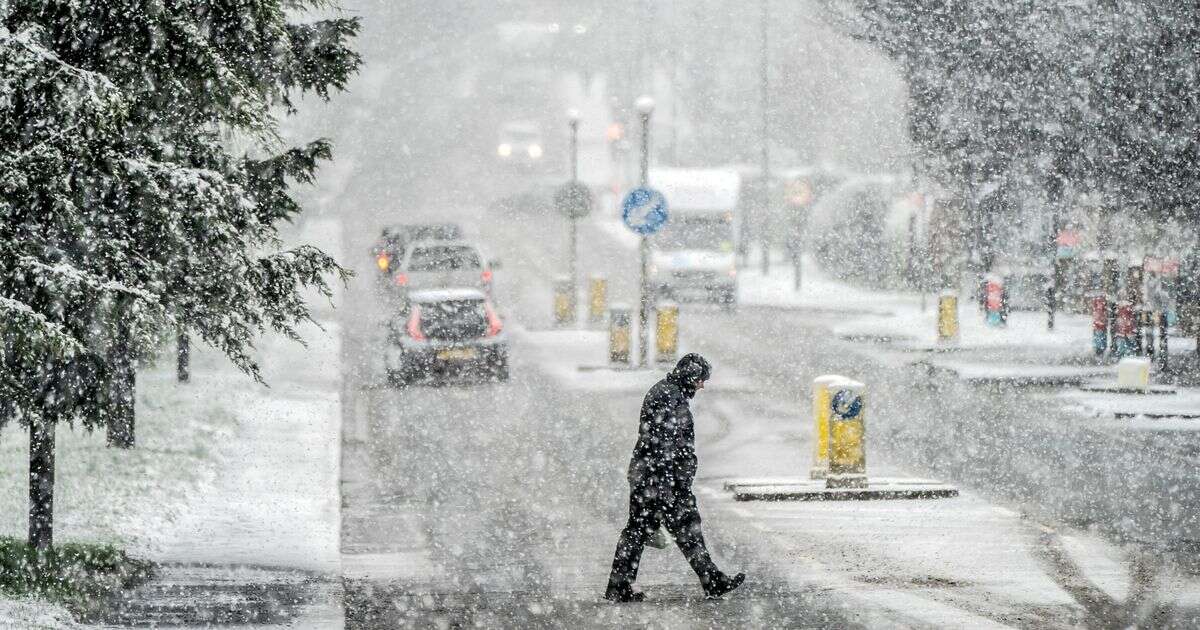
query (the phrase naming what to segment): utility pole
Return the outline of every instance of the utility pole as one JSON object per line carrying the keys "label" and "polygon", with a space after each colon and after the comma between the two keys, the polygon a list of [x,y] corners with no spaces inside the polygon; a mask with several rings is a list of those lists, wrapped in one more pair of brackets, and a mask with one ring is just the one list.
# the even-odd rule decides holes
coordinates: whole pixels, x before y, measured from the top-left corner
{"label": "utility pole", "polygon": [[1054,330],[1056,310],[1058,305],[1061,277],[1061,265],[1058,255],[1058,236],[1061,229],[1061,221],[1060,217],[1062,193],[1062,180],[1055,174],[1049,183],[1048,190],[1052,211],[1049,239],[1050,261],[1050,277],[1047,286],[1047,330]]}
{"label": "utility pole", "polygon": [[669,60],[670,67],[669,74],[670,96],[670,155],[671,165],[679,166],[678,147],[679,107],[678,109],[679,90],[677,70],[680,40],[679,33],[679,19],[676,0],[671,0],[671,42]]}
{"label": "utility pole", "polygon": [[[646,367],[648,356],[648,327],[650,304],[650,289],[648,280],[649,241],[647,235],[641,235],[639,244],[640,262],[640,275],[639,336],[638,353],[639,367]],[[644,188],[648,187],[650,119],[655,105],[654,100],[649,96],[640,96],[635,104],[640,115],[642,128],[640,163],[640,187]]]}
{"label": "utility pole", "polygon": [[[576,311],[576,304],[578,292],[577,281],[577,227],[578,219],[575,212],[571,212],[569,219],[569,263],[570,287],[569,300],[571,305],[570,310],[573,315]],[[567,111],[570,134],[570,180],[572,184],[578,182],[578,131],[580,120],[580,112],[574,108]]]}
{"label": "utility pole", "polygon": [[763,276],[768,274],[770,265],[770,248],[768,224],[770,220],[771,198],[770,183],[769,138],[768,110],[769,106],[768,47],[769,0],[761,0],[761,20],[760,24],[761,38],[760,76],[761,98],[761,153],[762,201],[761,210],[762,214],[760,227],[762,254],[761,263]]}

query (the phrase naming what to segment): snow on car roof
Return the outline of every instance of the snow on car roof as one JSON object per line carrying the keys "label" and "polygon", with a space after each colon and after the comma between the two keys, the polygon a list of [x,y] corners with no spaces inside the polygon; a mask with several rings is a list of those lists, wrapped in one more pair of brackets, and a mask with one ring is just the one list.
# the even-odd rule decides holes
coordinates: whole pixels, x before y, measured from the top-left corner
{"label": "snow on car roof", "polygon": [[737,205],[742,178],[733,170],[723,169],[658,168],[649,170],[649,184],[661,192],[666,198],[669,210],[716,210],[731,209]]}
{"label": "snow on car roof", "polygon": [[439,248],[464,248],[477,249],[476,245],[472,242],[463,240],[448,240],[427,239],[417,241],[411,244],[410,249]]}
{"label": "snow on car roof", "polygon": [[485,299],[484,293],[478,289],[466,288],[448,288],[446,289],[436,289],[414,290],[408,296],[411,301],[424,303],[435,302],[476,299],[480,300]]}

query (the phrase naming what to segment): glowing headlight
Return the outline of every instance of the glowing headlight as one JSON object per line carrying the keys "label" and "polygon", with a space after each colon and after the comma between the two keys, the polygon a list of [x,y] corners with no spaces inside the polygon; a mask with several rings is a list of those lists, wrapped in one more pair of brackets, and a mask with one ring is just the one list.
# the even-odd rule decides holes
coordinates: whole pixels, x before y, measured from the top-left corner
{"label": "glowing headlight", "polygon": [[543,154],[543,150],[541,146],[536,144],[530,144],[527,150],[529,157],[533,159],[539,159]]}
{"label": "glowing headlight", "polygon": [[502,143],[497,148],[497,154],[501,157],[507,157],[511,156],[512,152],[512,146],[506,143]]}

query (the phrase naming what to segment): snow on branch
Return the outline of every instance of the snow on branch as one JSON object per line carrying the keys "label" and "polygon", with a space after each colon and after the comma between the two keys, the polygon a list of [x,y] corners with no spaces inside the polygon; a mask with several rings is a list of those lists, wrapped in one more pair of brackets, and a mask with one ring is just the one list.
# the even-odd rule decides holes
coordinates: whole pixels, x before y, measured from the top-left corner
{"label": "snow on branch", "polygon": [[[25,303],[8,297],[0,296],[0,329],[7,335],[11,331],[26,337],[37,339],[41,342],[39,345],[53,349],[59,356],[69,356],[83,351],[85,346],[67,332],[65,327],[52,321]],[[4,346],[0,346],[1,353]]]}
{"label": "snow on branch", "polygon": [[49,265],[37,260],[30,256],[20,256],[18,260],[18,265],[34,270],[45,272],[74,285],[87,287],[101,293],[117,293],[142,299],[148,302],[157,302],[159,297],[143,289],[128,286],[119,282],[108,280],[87,272],[67,263],[61,263]]}

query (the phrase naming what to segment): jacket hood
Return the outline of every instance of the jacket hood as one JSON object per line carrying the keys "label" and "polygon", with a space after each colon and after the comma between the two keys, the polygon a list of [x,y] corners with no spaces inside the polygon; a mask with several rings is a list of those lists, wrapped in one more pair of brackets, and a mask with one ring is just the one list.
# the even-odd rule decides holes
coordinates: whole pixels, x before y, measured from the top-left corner
{"label": "jacket hood", "polygon": [[695,353],[689,353],[681,358],[671,372],[667,374],[667,379],[680,387],[688,398],[694,397],[700,382],[708,380],[711,376],[711,364],[700,355]]}

